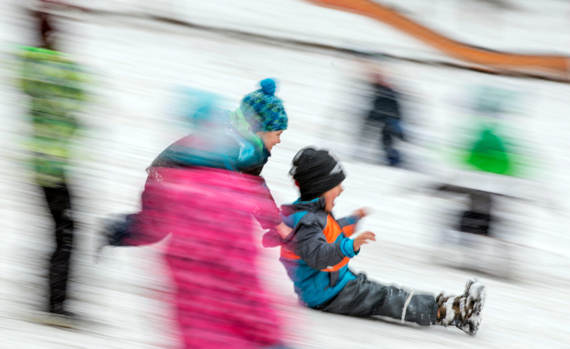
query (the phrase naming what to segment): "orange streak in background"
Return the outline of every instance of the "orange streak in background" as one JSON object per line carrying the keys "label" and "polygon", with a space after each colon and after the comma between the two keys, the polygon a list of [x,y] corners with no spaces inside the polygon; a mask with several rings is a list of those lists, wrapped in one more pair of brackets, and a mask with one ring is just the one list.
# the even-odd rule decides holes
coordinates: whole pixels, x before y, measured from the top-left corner
{"label": "orange streak in background", "polygon": [[449,55],[467,61],[496,68],[515,70],[519,72],[540,72],[553,74],[567,78],[569,70],[568,57],[559,55],[531,55],[497,52],[476,48],[448,38],[416,22],[385,6],[366,0],[306,0],[316,4],[362,15],[381,21],[416,38]]}

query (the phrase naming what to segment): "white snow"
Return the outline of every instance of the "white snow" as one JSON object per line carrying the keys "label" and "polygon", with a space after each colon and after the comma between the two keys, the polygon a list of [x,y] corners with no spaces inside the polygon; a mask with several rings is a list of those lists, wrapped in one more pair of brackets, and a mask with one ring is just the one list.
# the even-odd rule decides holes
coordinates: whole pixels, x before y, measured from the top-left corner
{"label": "white snow", "polygon": [[[362,69],[355,60],[345,55],[252,42],[247,39],[168,25],[147,20],[83,15],[80,21],[62,20],[57,23],[68,30],[62,37],[64,47],[93,72],[94,99],[82,118],[85,127],[76,145],[77,162],[72,171],[80,227],[72,307],[90,322],[74,332],[36,325],[29,320],[42,301],[45,263],[50,246],[49,218],[22,162],[23,142],[29,130],[22,96],[12,86],[11,46],[2,45],[0,101],[4,113],[0,125],[0,209],[3,226],[3,242],[0,246],[0,347],[11,348],[175,348],[175,328],[167,302],[169,282],[161,271],[161,260],[156,248],[109,250],[100,264],[92,263],[92,250],[99,217],[137,210],[146,167],[161,150],[186,132],[175,120],[176,92],[181,85],[215,91],[226,98],[232,107],[264,77],[276,77],[282,82],[278,94],[284,101],[291,123],[263,172],[278,203],[292,202],[297,194],[287,173],[296,150],[307,145],[330,148],[342,159],[348,176],[334,212],[339,217],[363,206],[374,210],[358,230],[372,230],[378,238],[351,262],[353,269],[381,282],[396,283],[418,291],[460,293],[467,278],[477,276],[488,288],[481,327],[475,338],[453,328],[421,328],[384,321],[351,318],[311,311],[297,307],[292,285],[277,259],[278,250],[263,250],[260,262],[268,288],[274,291],[288,320],[288,338],[295,348],[457,348],[564,348],[570,335],[567,289],[570,284],[570,237],[567,232],[570,187],[567,175],[570,166],[568,132],[569,85],[534,80],[493,77],[472,72],[393,61],[383,63],[391,81],[406,94],[405,107],[419,143],[401,146],[405,155],[423,160],[417,172],[369,164],[351,159],[362,108]],[[525,95],[509,119],[524,148],[530,150],[539,164],[532,177],[538,184],[517,181],[516,193],[526,197],[549,190],[548,203],[504,201],[501,207],[503,245],[486,246],[488,256],[477,256],[488,270],[500,271],[508,262],[513,281],[449,267],[447,260],[460,258],[441,243],[440,236],[456,203],[427,195],[422,187],[451,173],[439,150],[455,142],[455,132],[467,115],[461,103],[472,84],[498,84],[514,88]],[[197,23],[343,46],[374,48],[421,58],[438,57],[442,55],[379,23],[358,16],[317,7],[301,1],[270,0],[264,1],[178,1],[149,3],[142,12],[156,7]],[[497,40],[483,22],[473,20],[463,32],[455,31],[461,26],[455,14],[460,1],[435,1],[430,15],[422,15],[427,4],[417,1],[406,2],[406,11],[430,24],[492,48],[568,51],[567,13],[562,2],[552,0],[539,2],[523,1],[524,10],[500,17],[503,39]],[[28,43],[34,38],[20,1],[6,0],[0,6],[5,21],[0,21],[0,41],[11,44]],[[136,2],[102,0],[85,4],[131,12]],[[534,21],[532,27],[519,24],[526,19]],[[530,28],[536,40],[526,40]],[[500,258],[508,250],[509,260]]]}

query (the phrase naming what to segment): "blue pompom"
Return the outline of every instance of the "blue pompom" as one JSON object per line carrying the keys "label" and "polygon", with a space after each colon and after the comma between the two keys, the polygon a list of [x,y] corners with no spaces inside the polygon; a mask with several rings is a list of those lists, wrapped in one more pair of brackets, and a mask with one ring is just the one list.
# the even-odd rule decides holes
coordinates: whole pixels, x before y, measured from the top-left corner
{"label": "blue pompom", "polygon": [[263,92],[267,95],[274,95],[274,94],[276,90],[276,83],[273,79],[269,78],[268,78],[266,79],[265,79],[260,82],[260,86],[262,87]]}

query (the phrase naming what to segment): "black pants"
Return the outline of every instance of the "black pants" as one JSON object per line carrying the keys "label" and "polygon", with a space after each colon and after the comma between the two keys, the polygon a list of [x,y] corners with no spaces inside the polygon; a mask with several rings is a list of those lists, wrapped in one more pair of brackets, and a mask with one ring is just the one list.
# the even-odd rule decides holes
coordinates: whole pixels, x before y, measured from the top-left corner
{"label": "black pants", "polygon": [[315,309],[338,314],[360,317],[369,317],[375,315],[388,317],[407,322],[413,322],[423,326],[427,326],[436,324],[438,307],[434,297],[426,294],[416,294],[394,286],[385,286],[375,282],[368,280],[364,274],[358,274],[357,279],[350,281],[336,297],[314,308]]}
{"label": "black pants", "polygon": [[491,225],[493,220],[491,214],[480,213],[472,211],[465,211],[461,213],[459,225],[459,230],[462,232],[474,234],[487,236],[491,236]]}
{"label": "black pants", "polygon": [[390,165],[397,165],[400,161],[400,156],[398,151],[394,147],[394,139],[397,138],[401,140],[405,139],[402,129],[397,119],[387,118],[380,120],[371,118],[367,118],[364,123],[361,133],[361,141],[369,140],[379,132],[380,132],[380,140],[386,159]]}
{"label": "black pants", "polygon": [[71,204],[70,195],[66,185],[63,184],[58,187],[42,187],[49,210],[55,223],[54,236],[56,244],[56,248],[51,257],[49,267],[49,311],[59,313],[63,311],[63,307],[66,297],[74,235],[73,232],[74,224],[71,213]]}

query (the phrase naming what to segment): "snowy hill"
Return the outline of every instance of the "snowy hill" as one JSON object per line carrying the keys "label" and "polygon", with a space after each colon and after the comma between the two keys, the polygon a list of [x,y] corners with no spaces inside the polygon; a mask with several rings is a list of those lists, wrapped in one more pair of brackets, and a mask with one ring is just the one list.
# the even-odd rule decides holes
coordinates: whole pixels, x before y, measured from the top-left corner
{"label": "snowy hill", "polygon": [[[378,242],[366,246],[351,264],[356,271],[365,271],[370,278],[433,293],[462,291],[465,280],[475,274],[488,286],[488,297],[480,333],[472,338],[453,328],[422,329],[385,322],[336,316],[298,308],[292,286],[277,258],[278,250],[264,250],[260,259],[267,285],[281,301],[280,309],[288,315],[288,332],[292,346],[299,348],[451,348],[564,348],[570,333],[566,309],[570,306],[566,292],[570,279],[569,236],[567,232],[570,184],[566,176],[570,167],[569,149],[568,85],[535,80],[494,77],[473,72],[397,61],[383,62],[383,68],[391,73],[389,79],[406,94],[404,107],[415,126],[415,144],[402,146],[406,155],[420,160],[421,173],[353,160],[352,155],[363,109],[362,67],[350,56],[323,51],[277,46],[195,29],[180,27],[140,18],[106,18],[83,14],[80,21],[63,18],[59,24],[69,30],[62,38],[66,48],[94,72],[93,86],[96,99],[82,117],[86,127],[77,144],[73,180],[81,225],[73,306],[91,322],[79,331],[65,331],[32,324],[28,314],[41,303],[44,260],[50,245],[45,227],[49,222],[21,161],[21,143],[29,131],[20,95],[10,85],[13,72],[9,63],[1,66],[0,100],[6,113],[1,125],[0,176],[4,241],[0,249],[2,272],[0,346],[8,348],[174,348],[171,312],[162,301],[169,284],[161,270],[161,259],[155,248],[109,251],[101,265],[91,263],[93,240],[100,218],[113,213],[136,211],[146,174],[144,170],[160,150],[185,133],[174,115],[177,88],[184,85],[218,92],[231,107],[261,79],[270,76],[281,80],[280,96],[290,117],[290,125],[263,172],[278,203],[291,202],[298,195],[287,174],[293,154],[302,147],[310,144],[333,149],[344,162],[348,175],[343,195],[337,200],[336,215],[342,216],[361,206],[371,207],[375,213],[364,220],[360,230],[373,230]],[[506,240],[510,258],[504,260],[503,244],[483,258],[485,270],[498,272],[509,263],[513,281],[450,267],[443,262],[457,257],[441,246],[439,236],[455,203],[432,197],[420,189],[450,171],[437,149],[454,142],[455,128],[467,114],[461,102],[471,86],[483,83],[497,84],[521,91],[522,97],[512,120],[514,130],[541,161],[533,177],[539,184],[517,183],[516,193],[526,197],[548,186],[558,211],[546,210],[544,204],[504,201],[501,214],[506,221],[500,236]],[[165,2],[147,2],[144,8],[132,5],[137,2],[102,0],[83,4],[108,10],[149,12],[158,7],[193,22],[349,47],[380,47],[390,53],[434,58],[441,54],[387,27],[360,16],[317,7],[302,1],[181,1],[167,8]],[[517,2],[518,10],[506,10],[502,42],[475,20],[457,32],[459,2],[438,0],[429,8],[421,1],[397,2],[408,14],[435,27],[491,47],[536,50],[568,50],[564,2],[545,1],[539,12],[536,1]],[[1,41],[13,44],[33,38],[19,2],[10,0],[0,6],[7,19],[2,24]],[[536,40],[527,40],[527,27],[516,30],[528,18],[537,18]],[[9,62],[10,46],[2,46],[2,58]]]}

